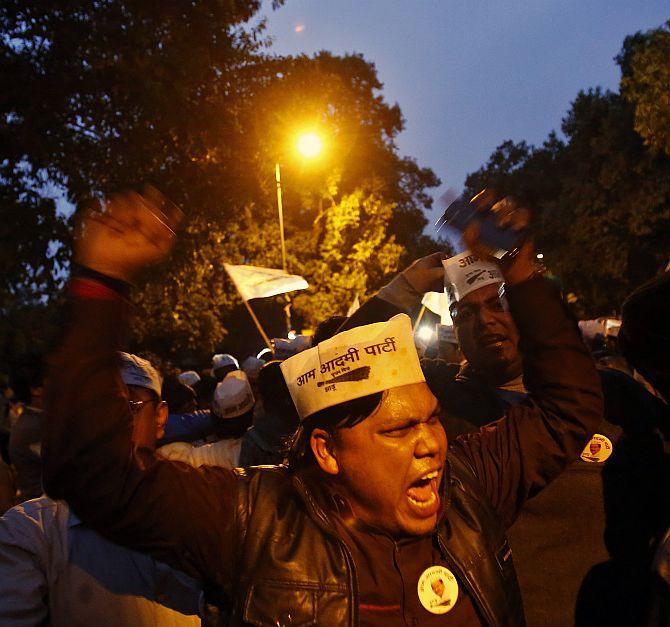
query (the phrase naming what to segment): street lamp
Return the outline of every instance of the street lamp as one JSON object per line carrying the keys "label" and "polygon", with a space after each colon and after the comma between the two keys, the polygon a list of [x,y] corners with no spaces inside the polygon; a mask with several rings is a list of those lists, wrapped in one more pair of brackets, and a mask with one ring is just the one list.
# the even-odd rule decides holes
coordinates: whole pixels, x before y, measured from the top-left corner
{"label": "street lamp", "polygon": [[[296,142],[296,147],[299,153],[306,159],[312,159],[318,156],[322,149],[322,141],[319,135],[313,131],[309,131],[299,135]],[[280,162],[275,162],[275,174],[277,194],[277,201],[280,233],[280,237],[282,260],[282,269],[287,274],[287,266],[285,242],[281,180]],[[285,309],[287,328],[287,332],[291,332],[291,317],[290,308],[291,304],[290,297],[286,295],[287,303]]]}
{"label": "street lamp", "polygon": [[298,151],[305,159],[312,159],[319,155],[322,149],[322,141],[320,136],[314,132],[307,132],[299,135],[296,145]]}

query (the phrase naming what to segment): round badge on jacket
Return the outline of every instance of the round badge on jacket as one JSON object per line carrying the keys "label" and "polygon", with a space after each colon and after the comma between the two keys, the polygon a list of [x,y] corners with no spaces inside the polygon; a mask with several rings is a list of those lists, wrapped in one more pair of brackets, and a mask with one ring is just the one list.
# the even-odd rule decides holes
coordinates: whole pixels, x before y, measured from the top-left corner
{"label": "round badge on jacket", "polygon": [[613,445],[609,438],[600,434],[594,434],[590,441],[585,447],[579,457],[584,461],[592,463],[600,463],[604,462],[609,458],[613,451]]}
{"label": "round badge on jacket", "polygon": [[458,596],[459,589],[457,580],[453,574],[448,568],[441,566],[432,566],[423,571],[418,581],[417,590],[421,603],[426,610],[434,614],[444,614],[450,611],[456,603]]}

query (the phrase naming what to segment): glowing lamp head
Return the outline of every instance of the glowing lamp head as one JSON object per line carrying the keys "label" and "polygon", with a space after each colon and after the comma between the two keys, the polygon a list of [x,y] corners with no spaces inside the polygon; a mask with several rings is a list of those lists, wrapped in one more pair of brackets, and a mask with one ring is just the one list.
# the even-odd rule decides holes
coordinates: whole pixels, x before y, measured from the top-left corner
{"label": "glowing lamp head", "polygon": [[305,158],[309,159],[314,158],[319,155],[322,149],[322,141],[318,134],[310,131],[299,136],[297,143],[297,148],[300,154]]}

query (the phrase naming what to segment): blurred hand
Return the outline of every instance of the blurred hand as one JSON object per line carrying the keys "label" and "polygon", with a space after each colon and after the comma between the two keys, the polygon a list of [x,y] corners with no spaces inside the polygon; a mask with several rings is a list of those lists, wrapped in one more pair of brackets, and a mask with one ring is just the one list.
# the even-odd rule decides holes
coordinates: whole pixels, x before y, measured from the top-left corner
{"label": "blurred hand", "polygon": [[[501,259],[496,258],[492,255],[492,251],[479,237],[479,223],[475,221],[463,232],[463,239],[468,249],[480,257],[496,263],[501,269],[507,285],[514,285],[522,282],[532,277],[535,273],[535,262],[536,254],[532,238],[525,238],[517,252],[511,255],[506,255]],[[493,189],[484,189],[471,200],[480,212],[491,211],[498,217],[498,223],[500,227],[507,228],[520,231],[527,227],[530,221],[530,210],[519,206],[511,196],[502,197]]]}
{"label": "blurred hand", "polygon": [[444,288],[444,268],[441,261],[448,258],[446,254],[439,252],[417,259],[406,269],[401,273],[418,293],[423,294],[430,291],[442,292]]}
{"label": "blurred hand", "polygon": [[85,211],[75,233],[75,262],[114,278],[130,281],[138,270],[146,266],[155,264],[165,259],[172,246],[176,236],[174,231],[181,216],[172,215],[170,220],[161,210],[160,203],[163,199],[155,189],[143,194],[131,191],[112,195],[103,202],[99,201]]}

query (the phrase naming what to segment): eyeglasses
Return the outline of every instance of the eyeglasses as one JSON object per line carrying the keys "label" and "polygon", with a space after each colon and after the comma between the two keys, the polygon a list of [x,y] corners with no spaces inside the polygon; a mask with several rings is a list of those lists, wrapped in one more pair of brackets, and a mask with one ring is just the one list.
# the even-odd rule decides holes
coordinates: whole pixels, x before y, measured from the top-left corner
{"label": "eyeglasses", "polygon": [[133,416],[137,415],[143,408],[147,404],[156,402],[151,398],[150,400],[139,401],[131,400],[128,401],[130,411]]}

